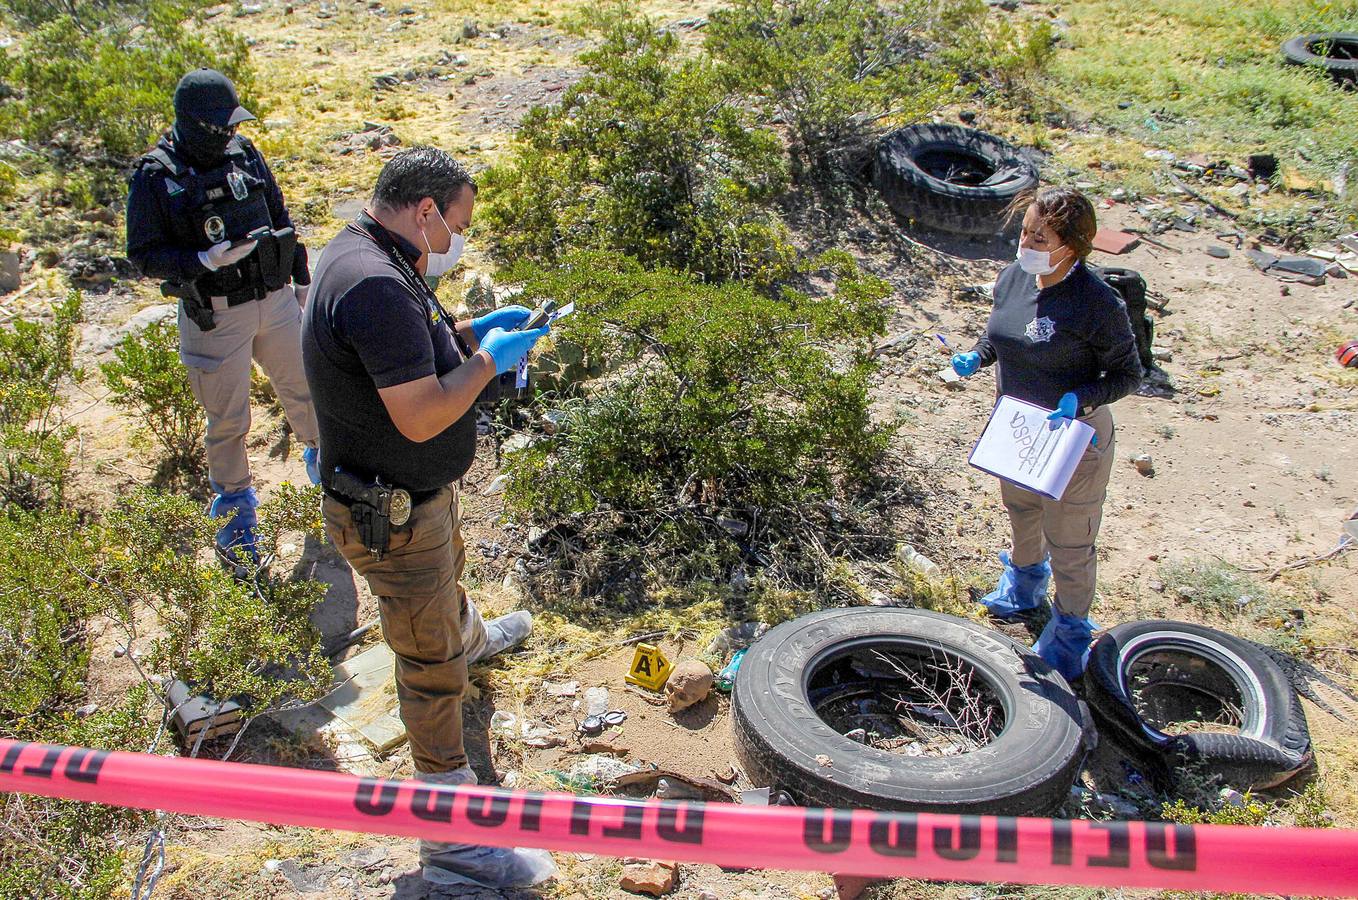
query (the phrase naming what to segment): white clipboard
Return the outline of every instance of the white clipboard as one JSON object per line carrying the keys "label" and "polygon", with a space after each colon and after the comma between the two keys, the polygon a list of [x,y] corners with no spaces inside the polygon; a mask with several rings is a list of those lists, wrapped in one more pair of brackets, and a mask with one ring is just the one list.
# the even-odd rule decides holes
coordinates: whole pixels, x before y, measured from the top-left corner
{"label": "white clipboard", "polygon": [[989,422],[970,454],[969,463],[974,467],[1053,500],[1060,500],[1095,432],[1088,424],[1074,419],[1047,420],[1051,410],[1008,396],[1001,396],[992,412]]}

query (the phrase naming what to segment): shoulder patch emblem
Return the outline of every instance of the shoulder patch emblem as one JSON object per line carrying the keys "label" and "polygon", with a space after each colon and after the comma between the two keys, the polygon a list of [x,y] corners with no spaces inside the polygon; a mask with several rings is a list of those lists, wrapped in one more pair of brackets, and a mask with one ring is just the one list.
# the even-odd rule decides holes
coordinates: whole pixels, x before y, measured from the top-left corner
{"label": "shoulder patch emblem", "polygon": [[184,192],[185,188],[167,176],[165,179],[165,185],[168,195],[172,197]]}
{"label": "shoulder patch emblem", "polygon": [[1025,335],[1034,343],[1049,341],[1055,335],[1055,322],[1048,317],[1044,316],[1035,319],[1028,324],[1025,329]]}

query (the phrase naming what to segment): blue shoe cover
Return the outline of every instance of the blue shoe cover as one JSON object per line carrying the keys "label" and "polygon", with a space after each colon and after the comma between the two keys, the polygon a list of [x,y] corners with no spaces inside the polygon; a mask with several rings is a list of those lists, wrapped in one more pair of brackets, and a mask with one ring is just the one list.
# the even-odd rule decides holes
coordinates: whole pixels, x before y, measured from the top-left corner
{"label": "blue shoe cover", "polygon": [[1024,567],[1015,567],[1007,550],[998,554],[1004,566],[996,589],[981,599],[991,614],[999,618],[1008,618],[1038,608],[1046,598],[1051,572],[1050,563],[1046,560]]}
{"label": "blue shoe cover", "polygon": [[1055,612],[1033,646],[1032,650],[1070,682],[1082,675],[1087,665],[1092,634],[1099,626],[1087,618],[1071,616]]}
{"label": "blue shoe cover", "polygon": [[208,511],[210,518],[230,518],[216,534],[216,544],[220,553],[229,561],[237,561],[242,554],[250,563],[258,564],[259,560],[256,544],[257,513],[258,501],[253,486],[240,491],[216,495]]}
{"label": "blue shoe cover", "polygon": [[321,475],[319,467],[319,452],[317,447],[308,447],[303,450],[302,455],[306,470],[307,475],[312,485],[321,485]]}

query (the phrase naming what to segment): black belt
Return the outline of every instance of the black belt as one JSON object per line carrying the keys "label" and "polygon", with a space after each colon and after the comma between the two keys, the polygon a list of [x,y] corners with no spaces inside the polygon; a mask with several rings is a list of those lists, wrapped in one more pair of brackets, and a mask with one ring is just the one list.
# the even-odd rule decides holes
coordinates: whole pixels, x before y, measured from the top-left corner
{"label": "black belt", "polygon": [[209,296],[224,296],[228,307],[234,307],[249,302],[260,300],[267,296],[267,292],[261,294],[254,287],[248,286],[232,292],[229,292],[224,295],[214,294]]}
{"label": "black belt", "polygon": [[[424,491],[406,491],[410,495],[412,508],[420,505],[434,498],[443,488]],[[322,490],[325,495],[347,506],[354,502],[355,498],[351,498],[334,490],[330,487],[322,485]]]}

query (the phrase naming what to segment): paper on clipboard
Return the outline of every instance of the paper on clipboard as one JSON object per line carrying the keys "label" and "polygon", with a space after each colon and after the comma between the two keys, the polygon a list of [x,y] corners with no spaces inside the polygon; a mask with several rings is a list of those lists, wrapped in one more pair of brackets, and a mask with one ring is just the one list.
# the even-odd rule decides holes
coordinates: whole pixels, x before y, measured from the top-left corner
{"label": "paper on clipboard", "polygon": [[1051,421],[1046,418],[1052,411],[1009,396],[1001,396],[984,431],[974,447],[969,459],[972,466],[1051,499],[1059,501],[1095,432],[1093,428],[1083,422],[1070,419]]}

